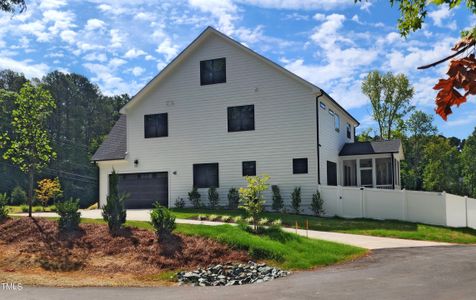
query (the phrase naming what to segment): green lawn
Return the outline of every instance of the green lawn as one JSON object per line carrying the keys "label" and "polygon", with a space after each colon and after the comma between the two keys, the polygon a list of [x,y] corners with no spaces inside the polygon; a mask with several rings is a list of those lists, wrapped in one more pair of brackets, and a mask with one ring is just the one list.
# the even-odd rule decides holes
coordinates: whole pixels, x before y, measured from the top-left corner
{"label": "green lawn", "polygon": [[[28,207],[27,205],[17,206],[11,206],[7,205],[7,209],[9,210],[9,213],[17,213],[28,212]],[[45,211],[47,212],[56,211],[56,209],[55,205],[51,205],[46,207],[40,206],[33,206],[32,208],[33,212],[41,212]]]}
{"label": "green lawn", "polygon": [[[324,266],[356,258],[366,253],[365,249],[326,241],[309,239],[291,233],[287,233],[280,230],[270,229],[264,233],[259,235],[252,234],[236,226],[227,225],[213,226],[181,224],[177,224],[176,232],[188,235],[192,235],[210,238],[229,245],[237,249],[246,250],[252,258],[259,260],[265,260],[272,264],[282,268],[294,270],[299,269],[309,269],[320,266]],[[153,230],[151,223],[140,221],[127,221],[126,225],[139,228]],[[82,223],[104,224],[104,221],[95,219],[81,219]]]}
{"label": "green lawn", "polygon": [[[409,239],[469,244],[476,243],[476,230],[465,228],[452,228],[399,221],[383,221],[367,219],[320,218],[313,216],[265,212],[262,216],[272,220],[277,219],[281,219],[284,226],[293,227],[298,223],[299,228],[304,228],[307,220],[309,224],[309,229],[314,230],[338,232],[368,235]],[[174,215],[178,218],[195,218],[199,215],[228,215],[233,216],[245,214],[242,210],[233,210],[181,209],[173,209]]]}

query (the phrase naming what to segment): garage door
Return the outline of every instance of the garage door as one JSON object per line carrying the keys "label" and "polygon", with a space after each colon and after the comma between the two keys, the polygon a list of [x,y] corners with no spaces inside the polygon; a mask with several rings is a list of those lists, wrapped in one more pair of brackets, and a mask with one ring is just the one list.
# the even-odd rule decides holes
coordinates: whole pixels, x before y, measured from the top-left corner
{"label": "garage door", "polygon": [[154,202],[159,201],[161,205],[168,206],[168,172],[156,172],[154,173],[145,173],[123,174],[119,174],[118,187],[119,193],[127,193],[129,196],[125,203],[126,208],[151,208]]}

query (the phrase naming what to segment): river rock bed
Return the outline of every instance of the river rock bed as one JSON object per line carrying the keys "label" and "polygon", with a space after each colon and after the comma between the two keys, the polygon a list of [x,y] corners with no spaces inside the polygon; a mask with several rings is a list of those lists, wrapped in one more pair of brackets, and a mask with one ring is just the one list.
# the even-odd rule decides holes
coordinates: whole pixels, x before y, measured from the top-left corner
{"label": "river rock bed", "polygon": [[177,277],[179,284],[191,284],[194,286],[222,286],[239,285],[265,282],[273,279],[288,276],[289,272],[268,266],[265,264],[259,264],[250,261],[246,264],[238,264],[212,265],[205,269],[201,268],[197,270],[189,272],[181,272],[177,273]]}

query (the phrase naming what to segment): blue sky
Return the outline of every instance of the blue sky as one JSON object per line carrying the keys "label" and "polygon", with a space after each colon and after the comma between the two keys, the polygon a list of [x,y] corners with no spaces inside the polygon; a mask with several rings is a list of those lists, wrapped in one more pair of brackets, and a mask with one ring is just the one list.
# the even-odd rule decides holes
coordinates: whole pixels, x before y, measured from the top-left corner
{"label": "blue sky", "polygon": [[[447,64],[423,71],[416,70],[417,66],[434,61],[447,55],[459,36],[460,30],[476,24],[476,20],[465,7],[450,11],[445,7],[432,7],[423,29],[410,35],[406,40],[401,38],[396,30],[397,10],[390,7],[387,0],[373,1],[355,4],[353,0],[191,0],[157,1],[135,0],[42,0],[28,1],[28,10],[20,15],[0,14],[0,68],[9,68],[23,73],[28,77],[40,77],[53,70],[83,74],[99,85],[105,94],[128,93],[132,96],[198,35],[206,26],[211,25],[325,90],[361,121],[360,130],[375,126],[367,99],[360,91],[361,80],[371,70],[389,71],[407,74],[416,90],[413,102],[418,108],[434,115],[434,96],[433,86],[446,70]],[[476,100],[472,98],[445,121],[435,115],[435,123],[442,134],[463,138],[469,135],[476,126]]]}

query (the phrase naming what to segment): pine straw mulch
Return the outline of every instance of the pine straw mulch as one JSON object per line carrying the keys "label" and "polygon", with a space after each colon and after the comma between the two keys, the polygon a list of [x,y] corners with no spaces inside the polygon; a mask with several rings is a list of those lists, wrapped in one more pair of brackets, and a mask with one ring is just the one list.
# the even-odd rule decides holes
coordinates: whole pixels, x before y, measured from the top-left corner
{"label": "pine straw mulch", "polygon": [[159,244],[153,232],[147,230],[132,228],[126,228],[116,237],[111,236],[106,225],[94,224],[81,224],[79,231],[71,233],[62,233],[58,231],[57,222],[41,218],[35,219],[25,217],[8,220],[0,225],[0,281],[22,280],[22,284],[56,285],[63,286],[119,285],[142,286],[164,284],[161,274],[168,270],[185,270],[230,262],[247,262],[249,258],[246,252],[234,250],[227,246],[210,239],[183,235],[176,235]]}

